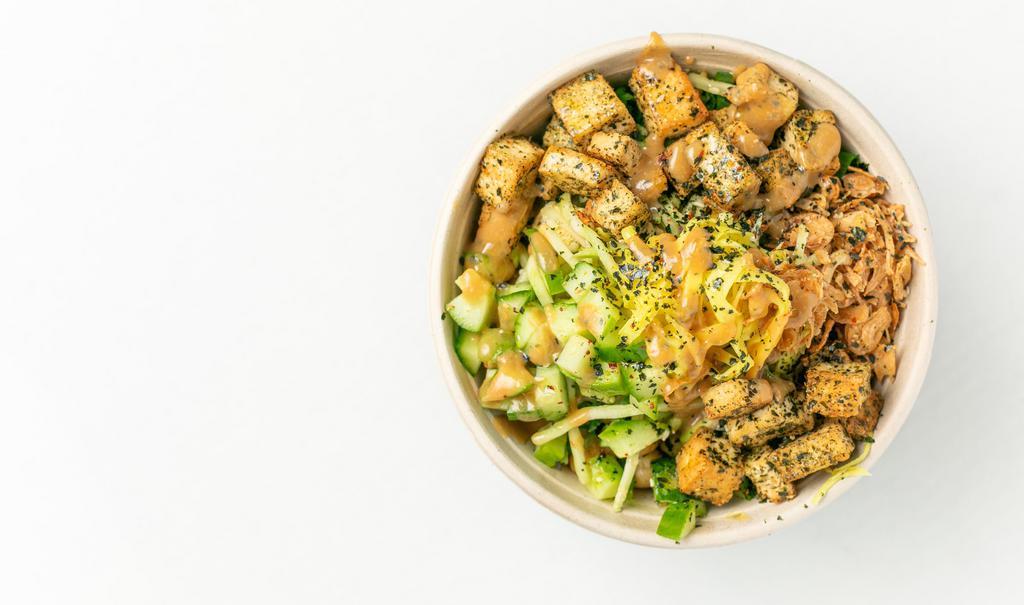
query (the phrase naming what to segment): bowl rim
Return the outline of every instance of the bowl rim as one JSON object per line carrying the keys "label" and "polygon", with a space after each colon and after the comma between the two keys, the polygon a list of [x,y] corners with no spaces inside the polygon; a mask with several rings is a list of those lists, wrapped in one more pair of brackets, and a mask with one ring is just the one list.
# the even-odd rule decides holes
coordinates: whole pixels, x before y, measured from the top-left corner
{"label": "bowl rim", "polygon": [[[627,53],[636,53],[647,44],[648,36],[638,36],[597,46],[562,61],[532,82],[490,124],[462,162],[444,197],[435,231],[429,270],[429,314],[435,348],[446,384],[462,419],[479,446],[500,470],[536,501],[564,518],[599,534],[634,544],[664,548],[695,548],[727,545],[763,537],[803,519],[831,504],[858,482],[859,476],[837,483],[819,505],[792,508],[779,524],[744,523],[711,532],[701,532],[679,543],[664,539],[649,530],[643,531],[610,521],[574,506],[536,481],[492,443],[490,437],[472,412],[476,402],[462,392],[457,373],[462,371],[445,341],[447,324],[437,309],[443,309],[445,302],[442,280],[445,272],[445,246],[451,234],[460,192],[475,175],[484,149],[539,91],[547,92],[600,62]],[[772,66],[813,78],[815,89],[825,98],[839,101],[850,111],[856,113],[878,146],[885,149],[894,169],[905,184],[905,195],[899,202],[914,208],[916,217],[912,228],[917,240],[914,250],[925,262],[916,264],[913,286],[926,290],[918,303],[920,345],[917,357],[901,359],[899,371],[904,374],[905,386],[897,395],[901,402],[889,421],[894,424],[886,439],[877,439],[863,467],[867,470],[878,460],[901,429],[919,395],[931,360],[938,314],[938,279],[930,223],[920,190],[904,158],[887,132],[863,104],[831,78],[803,62],[768,48],[742,39],[706,33],[675,33],[661,35],[676,56],[683,49],[706,49],[757,57]]]}

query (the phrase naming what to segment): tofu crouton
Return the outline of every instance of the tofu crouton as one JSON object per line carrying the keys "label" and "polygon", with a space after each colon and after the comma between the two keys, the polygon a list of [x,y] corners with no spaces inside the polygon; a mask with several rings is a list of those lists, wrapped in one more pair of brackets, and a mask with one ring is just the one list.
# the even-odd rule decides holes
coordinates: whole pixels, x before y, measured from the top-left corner
{"label": "tofu crouton", "polygon": [[718,419],[749,414],[763,407],[772,401],[772,389],[770,383],[763,379],[754,380],[736,379],[717,384],[708,389],[702,397],[704,404],[704,414],[707,419]]}
{"label": "tofu crouton", "polygon": [[559,147],[564,147],[570,149],[577,149],[575,142],[560,120],[557,115],[554,115],[549,122],[542,137],[542,143],[545,148],[554,146]]}
{"label": "tofu crouton", "polygon": [[476,193],[485,203],[501,211],[506,211],[527,186],[532,185],[536,177],[536,171],[545,151],[525,138],[517,137],[506,137],[493,142],[486,148],[481,164],[481,170],[476,185]]}
{"label": "tofu crouton", "polygon": [[860,412],[856,415],[838,420],[844,427],[849,435],[856,440],[862,440],[872,435],[878,422],[883,404],[883,399],[877,392],[872,390],[867,399],[861,407]]}
{"label": "tofu crouton", "polygon": [[641,150],[639,145],[632,137],[619,133],[602,131],[594,134],[589,141],[586,151],[589,155],[605,161],[617,167],[627,175],[631,175],[637,167],[641,157]]}
{"label": "tofu crouton", "polygon": [[618,97],[612,87],[602,75],[594,71],[585,73],[554,91],[551,97],[552,106],[561,123],[577,145],[583,145],[595,133],[601,130],[610,129],[626,134],[632,133],[636,129],[636,124],[625,105]]}
{"label": "tofu crouton", "polygon": [[725,421],[725,429],[731,443],[742,446],[756,446],[763,445],[772,439],[783,436],[802,433],[814,427],[814,417],[801,400],[790,396],[780,401],[776,401],[747,415],[731,418]]}
{"label": "tofu crouton", "polygon": [[797,110],[784,127],[782,145],[794,162],[810,172],[820,172],[826,169],[838,155],[841,147],[841,137],[837,128],[835,115],[829,110]]}
{"label": "tofu crouton", "polygon": [[719,204],[728,207],[739,205],[755,196],[760,188],[760,179],[744,158],[724,135],[714,122],[706,122],[691,131],[667,150],[665,155],[666,171],[682,195],[693,189],[693,179],[699,180],[709,195]]}
{"label": "tofu crouton", "polygon": [[765,156],[769,151],[768,147],[744,121],[737,120],[723,127],[719,125],[723,133],[734,146],[745,156],[749,158],[755,158]]}
{"label": "tofu crouton", "polygon": [[589,217],[597,224],[613,234],[618,234],[622,228],[632,225],[646,219],[649,215],[648,207],[624,184],[619,179],[613,179],[610,185],[588,199],[585,209]]}
{"label": "tofu crouton", "polygon": [[539,168],[540,176],[549,179],[552,185],[570,193],[583,194],[588,194],[603,187],[611,181],[616,175],[614,168],[607,163],[584,154],[564,147],[550,147],[544,155]]}
{"label": "tofu crouton", "polygon": [[714,505],[723,505],[729,502],[742,481],[743,469],[738,450],[726,439],[715,436],[711,429],[702,426],[682,447],[677,457],[678,487],[682,492],[707,501]]}
{"label": "tofu crouton", "polygon": [[840,418],[855,416],[860,413],[862,406],[867,400],[871,392],[871,364],[860,362],[851,362],[842,364],[820,363],[809,368],[806,373],[805,382],[805,395],[810,411],[827,417]]}
{"label": "tofu crouton", "polygon": [[686,73],[675,61],[659,36],[652,35],[652,40],[640,58],[630,77],[629,86],[635,96],[649,133],[662,139],[681,135],[708,119],[708,111]]}
{"label": "tofu crouton", "polygon": [[793,482],[784,480],[779,472],[767,459],[774,451],[767,447],[757,449],[746,458],[744,464],[744,473],[751,480],[760,498],[768,502],[777,503],[792,499],[796,496],[796,488]]}
{"label": "tofu crouton", "polygon": [[544,201],[548,201],[556,199],[561,193],[561,191],[550,178],[540,175],[537,181],[537,196]]}
{"label": "tofu crouton", "polygon": [[767,462],[773,466],[784,481],[795,481],[823,469],[847,460],[853,451],[855,444],[842,426],[835,422],[827,422],[815,431],[799,437],[771,453],[767,458]]}
{"label": "tofu crouton", "polygon": [[789,208],[799,199],[807,188],[812,185],[809,173],[791,159],[787,151],[783,149],[773,149],[754,166],[754,170],[762,180],[762,190],[765,194],[765,209],[771,213],[776,213]]}

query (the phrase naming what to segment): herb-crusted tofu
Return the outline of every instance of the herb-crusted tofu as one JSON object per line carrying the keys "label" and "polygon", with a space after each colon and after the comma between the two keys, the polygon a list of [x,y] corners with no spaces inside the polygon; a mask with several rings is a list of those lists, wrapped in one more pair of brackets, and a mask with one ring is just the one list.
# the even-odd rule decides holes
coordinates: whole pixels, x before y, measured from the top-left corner
{"label": "herb-crusted tofu", "polygon": [[641,156],[641,150],[639,145],[632,137],[619,133],[602,131],[593,134],[585,151],[590,155],[605,161],[617,167],[627,175],[631,175],[639,163]]}
{"label": "herb-crusted tofu", "polygon": [[784,480],[781,474],[768,459],[774,451],[767,447],[762,447],[755,450],[744,460],[744,473],[752,482],[760,499],[777,504],[796,497],[796,488],[793,482]]}
{"label": "herb-crusted tofu", "polygon": [[829,110],[797,110],[784,127],[782,145],[794,161],[806,170],[813,172],[824,171],[837,157],[841,147],[841,137],[837,128],[835,115]]}
{"label": "herb-crusted tofu", "polygon": [[554,146],[559,147],[564,147],[570,149],[577,149],[575,142],[560,120],[557,115],[554,115],[549,122],[542,137],[542,143],[545,148]]}
{"label": "herb-crusted tofu", "polygon": [[679,136],[705,121],[708,116],[708,111],[684,70],[675,61],[659,36],[652,35],[652,40],[630,76],[629,84],[644,118],[645,125],[650,133],[659,138]]}
{"label": "herb-crusted tofu", "polygon": [[773,214],[789,208],[800,198],[805,190],[811,185],[810,174],[792,160],[787,152],[782,148],[772,150],[755,165],[754,169],[763,182],[762,190],[765,195],[765,209]]}
{"label": "herb-crusted tofu", "polygon": [[602,75],[594,71],[583,74],[553,92],[551,98],[552,106],[561,123],[577,145],[582,145],[595,133],[601,130],[610,129],[626,134],[632,133],[636,129],[636,124],[625,105],[618,97],[612,87]]}
{"label": "herb-crusted tofu", "polygon": [[536,177],[536,170],[544,154],[544,150],[525,138],[519,137],[506,137],[493,142],[486,148],[476,186],[476,193],[485,203],[501,211],[507,210],[526,187],[532,185]]}
{"label": "herb-crusted tofu", "polygon": [[742,481],[743,469],[738,450],[725,438],[715,436],[712,430],[703,426],[682,446],[677,457],[678,488],[684,493],[691,495],[716,505],[723,505],[729,502]]}
{"label": "herb-crusted tofu", "polygon": [[624,184],[619,179],[613,179],[610,185],[588,199],[585,209],[589,217],[596,223],[611,233],[618,234],[621,229],[646,219],[649,215],[648,207]]}
{"label": "herb-crusted tofu", "polygon": [[790,396],[774,402],[749,414],[728,419],[725,423],[725,429],[729,439],[734,444],[748,447],[762,445],[777,437],[801,433],[811,429],[814,424],[814,416],[798,398]]}
{"label": "herb-crusted tofu", "polygon": [[718,419],[741,415],[749,414],[771,403],[773,394],[770,383],[763,379],[752,380],[742,379],[735,379],[714,385],[706,391],[702,397],[704,404],[704,416],[710,419]]}
{"label": "herb-crusted tofu", "polygon": [[706,191],[718,204],[728,207],[754,197],[760,188],[761,181],[744,157],[732,144],[714,122],[705,122],[671,145],[664,154],[663,161],[667,173],[680,193],[684,195],[694,188],[695,180],[703,184]]}
{"label": "herb-crusted tofu", "polygon": [[855,444],[842,426],[835,422],[827,422],[815,431],[801,436],[771,453],[767,460],[778,472],[783,481],[795,481],[823,469],[847,460],[853,451]]}
{"label": "herb-crusted tofu", "polygon": [[871,392],[871,364],[860,362],[850,362],[841,364],[821,363],[814,365],[807,370],[805,380],[805,395],[811,412],[834,418],[844,418],[858,415],[863,405],[867,400]]}
{"label": "herb-crusted tofu", "polygon": [[539,171],[541,176],[550,180],[551,184],[566,192],[580,194],[588,194],[605,186],[616,176],[615,169],[607,163],[577,151],[562,147],[549,147],[541,160]]}
{"label": "herb-crusted tofu", "polygon": [[878,422],[883,404],[883,399],[878,393],[872,390],[867,399],[861,407],[860,411],[857,415],[839,419],[839,421],[844,427],[852,438],[862,440],[872,435]]}

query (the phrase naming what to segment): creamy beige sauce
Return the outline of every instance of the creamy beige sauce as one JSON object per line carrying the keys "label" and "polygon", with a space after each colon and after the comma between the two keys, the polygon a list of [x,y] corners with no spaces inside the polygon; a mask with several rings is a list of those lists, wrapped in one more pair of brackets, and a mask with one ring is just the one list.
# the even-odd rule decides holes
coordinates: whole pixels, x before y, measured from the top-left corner
{"label": "creamy beige sauce", "polygon": [[739,151],[746,156],[751,158],[763,156],[770,151],[764,141],[752,129],[741,132],[733,137],[732,141]]}
{"label": "creamy beige sauce", "polygon": [[796,150],[795,161],[809,171],[818,172],[824,169],[839,153],[841,146],[841,136],[838,129],[832,124],[826,123],[817,123],[809,139]]}
{"label": "creamy beige sauce", "polygon": [[509,206],[503,213],[490,206],[485,206],[482,212],[474,242],[469,246],[469,251],[485,255],[491,264],[489,272],[483,259],[471,260],[470,266],[476,269],[497,284],[506,281],[514,275],[515,267],[509,256],[513,246],[518,241],[520,232],[525,225],[532,207],[536,189],[528,186]]}
{"label": "creamy beige sauce", "polygon": [[794,170],[787,174],[782,176],[767,193],[762,196],[763,206],[767,211],[774,213],[779,212],[791,206],[818,177],[818,173],[804,170]]}
{"label": "creamy beige sauce", "polygon": [[699,162],[704,152],[703,144],[699,139],[688,143],[685,138],[677,141],[668,147],[666,151],[666,159],[665,170],[674,181],[682,183],[691,179],[695,173]]}
{"label": "creamy beige sauce", "polygon": [[[658,160],[659,156],[664,150],[664,140],[662,134],[651,131],[646,138],[637,167],[629,179],[628,185],[635,195],[650,206],[656,205],[658,197],[667,189],[667,181]],[[637,59],[637,69],[641,77],[652,79],[663,80],[676,65],[670,51],[659,34],[652,32],[649,43]]]}

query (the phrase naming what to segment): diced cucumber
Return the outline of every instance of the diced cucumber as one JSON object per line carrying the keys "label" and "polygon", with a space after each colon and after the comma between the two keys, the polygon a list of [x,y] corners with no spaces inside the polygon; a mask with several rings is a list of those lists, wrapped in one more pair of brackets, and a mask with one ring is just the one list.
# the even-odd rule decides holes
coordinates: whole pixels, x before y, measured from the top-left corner
{"label": "diced cucumber", "polygon": [[547,466],[553,468],[559,463],[564,464],[568,462],[567,434],[536,447],[534,454],[535,458]]}
{"label": "diced cucumber", "polygon": [[678,490],[676,466],[674,459],[670,457],[663,457],[651,462],[651,486],[655,501],[661,503],[682,502],[689,498]]}
{"label": "diced cucumber", "polygon": [[645,362],[648,359],[645,344],[642,340],[631,345],[626,345],[623,339],[619,337],[617,330],[612,330],[606,337],[595,344],[597,358],[603,361],[639,363]]}
{"label": "diced cucumber", "polygon": [[507,418],[512,421],[533,422],[541,419],[541,416],[534,402],[531,398],[523,396],[517,396],[508,400],[508,405],[506,411]]}
{"label": "diced cucumber", "polygon": [[474,269],[468,269],[455,281],[462,292],[446,306],[447,313],[461,328],[477,333],[494,321],[496,310],[495,287]]}
{"label": "diced cucumber", "polygon": [[585,386],[580,386],[580,395],[585,399],[601,402],[607,404],[615,404],[620,403],[620,398],[617,396],[600,393],[596,392]]}
{"label": "diced cucumber", "polygon": [[621,318],[620,312],[611,302],[603,290],[593,290],[586,293],[578,302],[578,322],[599,341],[606,341],[615,330]]}
{"label": "diced cucumber", "polygon": [[557,346],[555,337],[547,322],[546,314],[540,306],[534,303],[529,303],[524,309],[523,313],[518,316],[515,326],[515,338],[516,346],[527,354],[531,361],[538,365],[549,365],[553,359]]}
{"label": "diced cucumber", "polygon": [[564,282],[565,274],[561,272],[557,272],[552,274],[546,274],[546,284],[548,291],[553,297],[565,293]]}
{"label": "diced cucumber", "polygon": [[629,400],[632,405],[641,413],[651,420],[656,421],[664,415],[659,410],[662,406],[663,400],[659,395],[648,399],[638,399],[634,396],[630,395]]}
{"label": "diced cucumber", "polygon": [[602,454],[587,461],[586,465],[588,472],[589,479],[586,486],[591,495],[600,500],[611,499],[615,496],[622,473],[621,463],[614,457],[606,454]]}
{"label": "diced cucumber", "polygon": [[547,281],[547,277],[542,270],[539,263],[534,255],[530,255],[527,260],[524,270],[528,280],[538,300],[542,304],[547,305],[553,303],[553,298],[548,288]]}
{"label": "diced cucumber", "polygon": [[578,313],[576,304],[569,302],[556,302],[544,309],[547,316],[548,323],[556,338],[563,346],[574,335],[585,335],[586,331],[578,324],[577,319]]}
{"label": "diced cucumber", "polygon": [[657,528],[656,533],[661,536],[678,542],[685,537],[696,527],[697,509],[697,501],[688,500],[681,503],[671,503],[665,510]]}
{"label": "diced cucumber", "polygon": [[553,366],[537,367],[534,372],[534,384],[532,398],[540,417],[548,421],[554,421],[562,418],[568,413],[568,397],[565,380],[558,368]]}
{"label": "diced cucumber", "polygon": [[646,419],[635,418],[633,419],[620,419],[609,423],[599,435],[602,447],[607,447],[618,457],[624,458],[641,451],[659,440],[659,433],[652,423]]}
{"label": "diced cucumber", "polygon": [[526,369],[525,364],[519,354],[514,352],[507,352],[501,356],[497,369],[489,369],[480,388],[479,397],[483,402],[495,402],[512,398],[525,392],[532,386],[534,378],[532,374]]}
{"label": "diced cucumber", "polygon": [[454,346],[457,356],[464,367],[468,371],[472,374],[476,374],[481,366],[481,362],[479,344],[479,334],[458,328],[456,333]]}
{"label": "diced cucumber", "polygon": [[643,364],[622,364],[623,372],[630,394],[641,400],[653,398],[661,394],[661,388],[667,378],[667,374],[664,368]]}
{"label": "diced cucumber", "polygon": [[603,284],[603,278],[600,272],[591,264],[584,262],[578,262],[573,269],[563,282],[564,289],[574,300],[578,301],[589,291],[591,286],[595,284]]}
{"label": "diced cucumber", "polygon": [[593,380],[589,386],[591,390],[602,395],[617,396],[628,394],[628,390],[620,368],[620,364],[605,362],[593,363]]}
{"label": "diced cucumber", "polygon": [[488,368],[492,368],[496,367],[498,358],[502,353],[515,349],[515,340],[513,334],[507,330],[496,328],[489,328],[480,332],[478,340],[478,352],[479,358],[483,365]]}
{"label": "diced cucumber", "polygon": [[594,355],[594,348],[592,343],[584,337],[579,335],[574,335],[569,339],[556,359],[556,365],[565,375],[582,384],[588,383],[593,373],[591,362]]}

